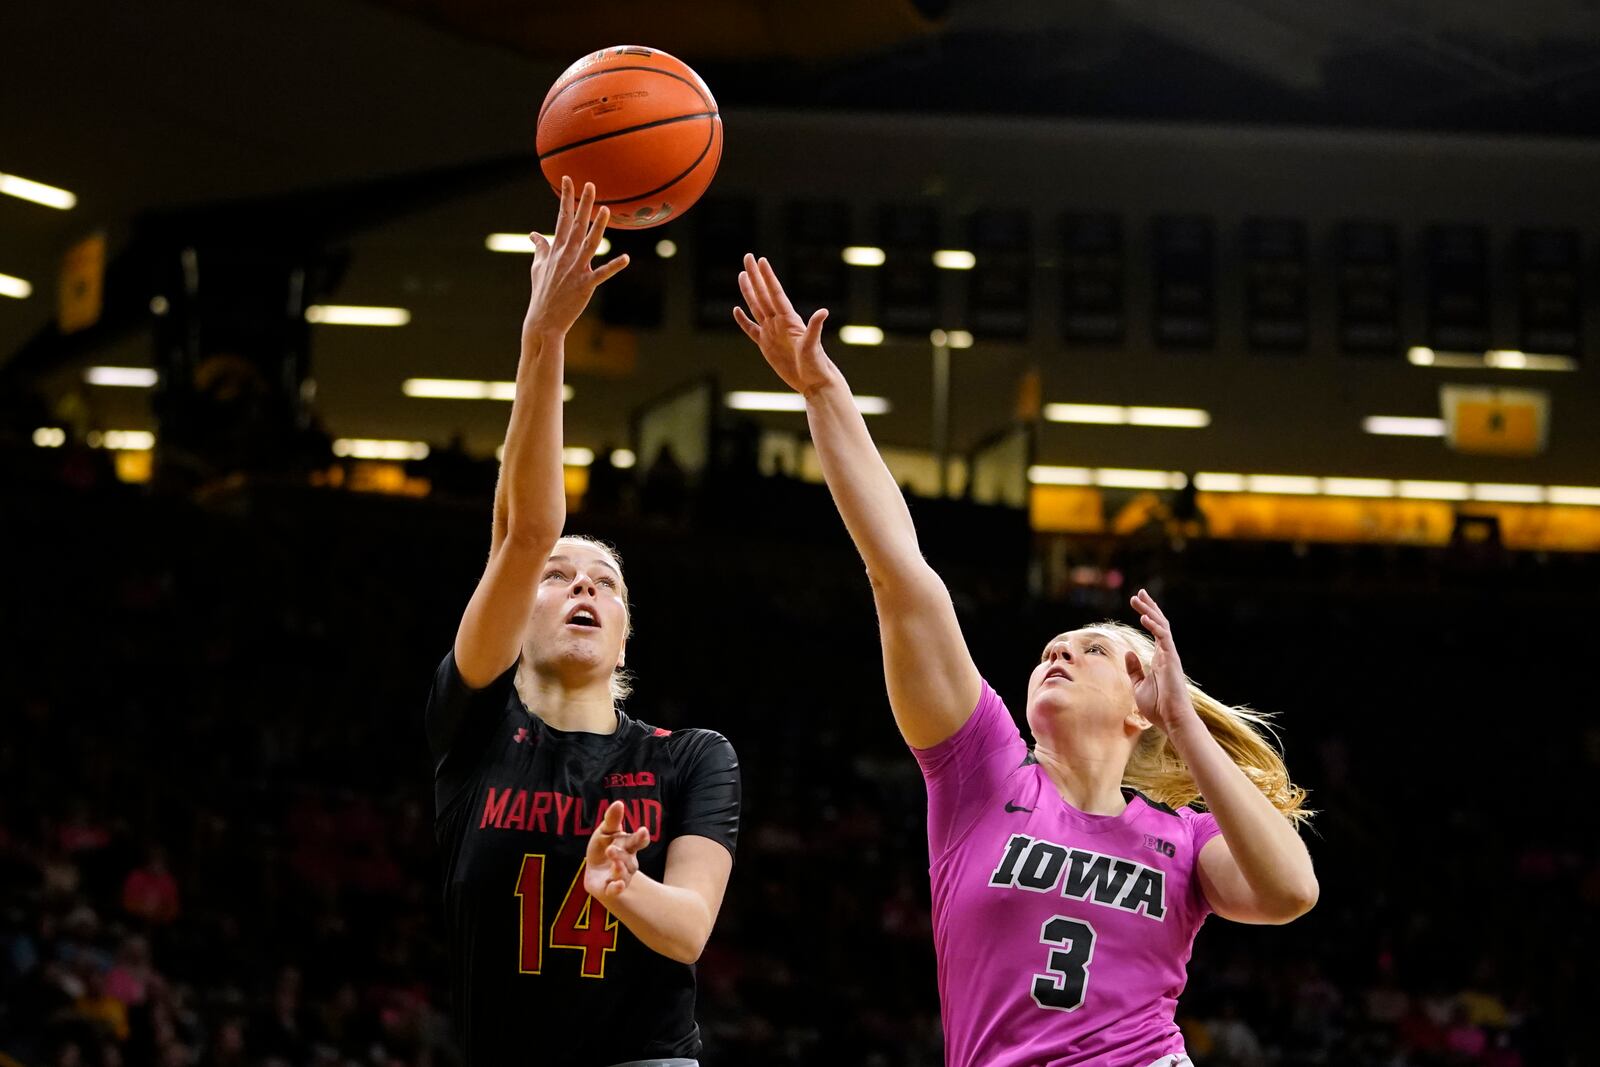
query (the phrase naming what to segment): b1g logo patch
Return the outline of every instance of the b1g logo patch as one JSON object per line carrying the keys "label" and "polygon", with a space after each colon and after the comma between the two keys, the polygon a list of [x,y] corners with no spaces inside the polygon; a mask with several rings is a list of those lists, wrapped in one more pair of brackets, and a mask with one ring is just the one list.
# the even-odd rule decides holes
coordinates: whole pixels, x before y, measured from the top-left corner
{"label": "b1g logo patch", "polygon": [[1143,843],[1145,848],[1158,852],[1169,858],[1175,857],[1175,846],[1171,843],[1154,835],[1146,834],[1143,837]]}
{"label": "b1g logo patch", "polygon": [[606,788],[652,787],[657,784],[657,779],[653,772],[646,771],[613,773],[606,776],[603,783]]}

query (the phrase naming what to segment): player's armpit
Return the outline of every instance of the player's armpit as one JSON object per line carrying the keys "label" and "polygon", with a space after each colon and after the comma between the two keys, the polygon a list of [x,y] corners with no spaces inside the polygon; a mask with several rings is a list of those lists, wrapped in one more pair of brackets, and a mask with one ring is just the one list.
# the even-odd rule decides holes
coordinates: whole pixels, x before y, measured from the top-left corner
{"label": "player's armpit", "polygon": [[956,733],[975,709],[982,689],[982,679],[970,656],[947,588],[933,569],[923,564],[910,573],[898,574],[891,580],[872,579],[879,618],[886,680],[891,707],[903,737],[914,748],[931,748]]}
{"label": "player's armpit", "polygon": [[1275,925],[1288,923],[1309,911],[1317,901],[1314,886],[1309,894],[1264,894],[1251,887],[1225,839],[1220,835],[1213,838],[1202,847],[1196,869],[1202,890],[1213,911],[1222,918],[1246,924]]}

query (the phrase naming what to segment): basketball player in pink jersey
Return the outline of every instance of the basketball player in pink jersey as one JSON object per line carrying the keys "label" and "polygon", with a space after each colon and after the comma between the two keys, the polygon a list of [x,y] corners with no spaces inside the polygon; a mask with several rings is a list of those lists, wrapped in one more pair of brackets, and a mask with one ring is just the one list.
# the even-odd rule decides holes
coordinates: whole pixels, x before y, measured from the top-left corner
{"label": "basketball player in pink jersey", "polygon": [[826,309],[802,321],[766,260],[746,256],[739,283],[750,312],[735,308],[734,318],[785,383],[805,397],[808,422],[829,489],[867,568],[878,610],[889,699],[897,724],[921,766],[927,784],[930,870],[939,985],[948,1067],[1182,1067],[1189,1063],[1174,1015],[1196,932],[1208,913],[1246,923],[1287,923],[1312,908],[1319,892],[1310,857],[1295,828],[1308,814],[1259,715],[1216,702],[1185,678],[1168,619],[1143,589],[1131,601],[1146,632],[1111,622],[1060,634],[1048,641],[1028,683],[1026,717],[1036,742],[1030,750],[1005,706],[973,665],[946,587],[921,555],[909,512],[852,399],[847,382],[820,345]]}

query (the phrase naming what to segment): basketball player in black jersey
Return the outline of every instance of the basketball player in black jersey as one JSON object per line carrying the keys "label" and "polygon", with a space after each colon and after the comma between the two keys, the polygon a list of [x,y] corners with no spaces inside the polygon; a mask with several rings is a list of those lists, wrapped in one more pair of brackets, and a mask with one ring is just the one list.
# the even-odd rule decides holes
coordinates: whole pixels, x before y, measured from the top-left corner
{"label": "basketball player in black jersey", "polygon": [[617,555],[595,541],[563,536],[562,401],[564,338],[599,284],[626,266],[626,256],[590,268],[610,214],[587,184],[579,198],[565,180],[554,240],[531,234],[537,249],[494,514],[491,555],[458,629],[453,650],[438,667],[426,709],[426,732],[435,763],[436,830],[443,861],[456,1019],[469,1067],[608,1067],[615,1064],[693,1065],[700,1050],[693,965],[712,931],[731,869],[741,798],[738,765],[731,744],[711,730],[662,730],[631,719],[619,706],[629,621],[627,592]]}

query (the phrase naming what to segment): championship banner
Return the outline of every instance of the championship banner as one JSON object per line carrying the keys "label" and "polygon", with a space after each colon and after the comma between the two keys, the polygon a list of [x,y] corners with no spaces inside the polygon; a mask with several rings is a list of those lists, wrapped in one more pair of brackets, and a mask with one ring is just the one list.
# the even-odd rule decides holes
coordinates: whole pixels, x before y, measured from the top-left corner
{"label": "championship banner", "polygon": [[1527,457],[1541,454],[1546,447],[1549,417],[1549,395],[1541,390],[1456,386],[1441,386],[1441,403],[1446,419],[1448,444],[1455,451],[1470,454]]}
{"label": "championship banner", "polygon": [[99,319],[102,311],[106,245],[104,234],[97,233],[72,246],[63,258],[59,279],[58,304],[58,329],[63,334],[70,334],[93,326]]}

